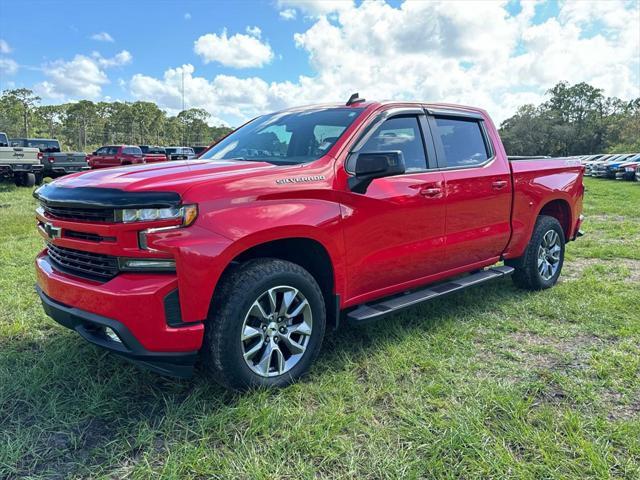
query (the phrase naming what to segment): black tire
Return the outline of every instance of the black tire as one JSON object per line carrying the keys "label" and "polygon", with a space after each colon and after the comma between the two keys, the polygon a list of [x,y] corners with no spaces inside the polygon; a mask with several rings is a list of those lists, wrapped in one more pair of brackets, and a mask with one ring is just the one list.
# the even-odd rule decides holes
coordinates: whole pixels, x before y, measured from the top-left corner
{"label": "black tire", "polygon": [[36,177],[34,173],[25,173],[24,182],[24,186],[28,187],[32,187],[35,186],[36,182]]}
{"label": "black tire", "polygon": [[15,186],[20,187],[25,185],[25,177],[24,173],[15,173],[14,176],[14,182]]}
{"label": "black tire", "polygon": [[40,185],[43,183],[44,177],[43,173],[36,173],[35,176],[35,185]]}
{"label": "black tire", "polygon": [[[260,387],[285,387],[306,374],[319,353],[325,332],[326,320],[325,304],[322,293],[315,279],[304,269],[296,264],[278,259],[262,258],[249,261],[236,268],[222,279],[219,287],[216,292],[209,317],[205,325],[205,336],[202,349],[203,365],[216,382],[227,388],[238,390],[243,390]],[[275,376],[262,376],[253,371],[244,357],[246,346],[241,339],[245,318],[254,303],[264,295],[268,290],[280,286],[290,286],[299,291],[307,301],[312,315],[312,327],[310,335],[305,339],[306,348],[299,359],[290,370]],[[256,345],[260,343],[267,338],[263,335],[262,339],[258,338]]]}
{"label": "black tire", "polygon": [[[524,289],[533,290],[539,290],[549,288],[555,285],[561,273],[564,259],[565,247],[565,238],[563,230],[560,224],[556,218],[544,215],[540,215],[537,219],[530,241],[523,256],[519,258],[505,261],[506,265],[514,267],[515,271],[512,278],[516,286]],[[540,247],[544,249],[543,240],[552,230],[556,233],[560,250],[556,268],[552,275],[547,278],[540,272],[538,264]]]}

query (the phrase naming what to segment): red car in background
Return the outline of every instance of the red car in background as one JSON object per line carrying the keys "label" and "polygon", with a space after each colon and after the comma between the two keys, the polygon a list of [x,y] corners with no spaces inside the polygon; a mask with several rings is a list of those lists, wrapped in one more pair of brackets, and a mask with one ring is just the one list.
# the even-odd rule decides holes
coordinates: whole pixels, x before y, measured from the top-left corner
{"label": "red car in background", "polygon": [[145,155],[139,146],[131,145],[113,145],[102,147],[87,157],[87,163],[91,169],[105,168],[119,166],[142,164],[166,161],[166,156],[163,154],[151,154]]}

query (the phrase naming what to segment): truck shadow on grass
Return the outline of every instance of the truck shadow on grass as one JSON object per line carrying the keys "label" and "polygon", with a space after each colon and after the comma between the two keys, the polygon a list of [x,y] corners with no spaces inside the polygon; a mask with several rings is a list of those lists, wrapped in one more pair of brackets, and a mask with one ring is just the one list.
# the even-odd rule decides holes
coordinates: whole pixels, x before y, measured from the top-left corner
{"label": "truck shadow on grass", "polygon": [[[137,463],[144,455],[158,456],[179,438],[182,442],[199,429],[195,427],[204,417],[219,416],[231,431],[237,427],[234,411],[249,402],[260,408],[288,391],[257,391],[240,394],[226,391],[216,385],[198,368],[192,380],[176,380],[145,371],[114,355],[87,344],[72,333],[63,335],[54,325],[44,330],[54,335],[42,341],[12,341],[0,358],[0,429],[10,441],[0,448],[0,477],[44,475],[56,478],[88,474],[92,468],[116,468]],[[328,331],[322,351],[309,376],[302,382],[302,386],[321,380],[326,369],[335,373],[367,360],[372,353],[385,345],[436,329],[444,322],[457,317],[466,322],[472,304],[475,313],[490,313],[494,304],[526,294],[514,288],[507,278],[404,311],[363,327],[342,326],[337,333]]]}

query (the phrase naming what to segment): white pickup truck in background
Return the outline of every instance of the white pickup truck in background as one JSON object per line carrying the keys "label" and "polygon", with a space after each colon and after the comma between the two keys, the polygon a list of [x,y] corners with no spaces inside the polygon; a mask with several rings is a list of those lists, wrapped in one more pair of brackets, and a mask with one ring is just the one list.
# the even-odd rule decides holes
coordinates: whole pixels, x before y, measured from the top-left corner
{"label": "white pickup truck in background", "polygon": [[8,141],[12,147],[24,147],[37,148],[42,154],[41,160],[44,168],[43,172],[45,177],[56,177],[67,174],[89,169],[86,159],[87,155],[83,152],[62,152],[59,141],[55,139],[37,138],[12,138]]}
{"label": "white pickup truck in background", "polygon": [[16,186],[25,186],[30,187],[42,183],[43,177],[43,166],[41,162],[42,154],[38,148],[20,147],[10,147],[6,133],[0,132],[0,178],[12,179]]}

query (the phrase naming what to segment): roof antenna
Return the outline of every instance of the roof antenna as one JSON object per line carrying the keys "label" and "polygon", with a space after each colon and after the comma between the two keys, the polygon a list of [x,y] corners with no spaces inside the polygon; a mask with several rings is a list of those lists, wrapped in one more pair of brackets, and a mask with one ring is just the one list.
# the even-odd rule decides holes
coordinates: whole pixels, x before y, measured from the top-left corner
{"label": "roof antenna", "polygon": [[367,101],[363,98],[359,98],[359,93],[355,92],[357,93],[352,94],[346,104],[346,106],[348,106]]}

